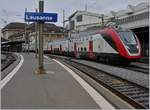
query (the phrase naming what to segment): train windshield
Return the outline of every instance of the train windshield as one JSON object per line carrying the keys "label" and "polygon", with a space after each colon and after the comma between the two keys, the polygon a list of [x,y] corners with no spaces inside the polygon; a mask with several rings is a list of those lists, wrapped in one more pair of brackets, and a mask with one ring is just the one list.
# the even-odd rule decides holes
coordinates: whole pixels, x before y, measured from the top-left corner
{"label": "train windshield", "polygon": [[120,31],[119,33],[120,37],[124,44],[128,45],[129,44],[136,44],[137,42],[136,41],[135,34],[133,32],[129,31]]}

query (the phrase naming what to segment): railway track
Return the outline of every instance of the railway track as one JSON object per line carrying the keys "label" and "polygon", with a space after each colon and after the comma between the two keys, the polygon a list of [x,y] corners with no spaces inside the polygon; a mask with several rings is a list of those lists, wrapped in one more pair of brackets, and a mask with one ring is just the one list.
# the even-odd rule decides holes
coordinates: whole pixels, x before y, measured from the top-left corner
{"label": "railway track", "polygon": [[132,105],[138,108],[149,108],[149,93],[148,89],[132,83],[123,79],[113,76],[108,73],[106,73],[103,71],[98,70],[94,68],[90,67],[86,65],[80,64],[76,62],[72,62],[65,60],[65,64],[66,63],[76,68],[85,73],[96,80],[97,81],[103,85],[107,88],[114,92],[114,93],[118,95]]}
{"label": "railway track", "polygon": [[4,52],[6,53],[1,53],[3,57],[2,59],[1,57],[1,71],[3,71],[5,69],[17,59],[13,56],[13,54],[12,53],[8,53]]}
{"label": "railway track", "polygon": [[149,69],[147,68],[142,67],[133,65],[128,65],[130,66],[118,66],[122,68],[123,68],[134,71],[141,72],[147,74],[149,74]]}
{"label": "railway track", "polygon": [[149,108],[149,89],[138,85],[134,83],[118,77],[110,74],[104,71],[101,71],[95,68],[82,64],[75,62],[70,59],[66,59],[54,57],[61,61],[70,65],[81,71],[95,80],[102,85],[107,88],[115,94],[130,104],[136,108],[141,109],[145,109]]}

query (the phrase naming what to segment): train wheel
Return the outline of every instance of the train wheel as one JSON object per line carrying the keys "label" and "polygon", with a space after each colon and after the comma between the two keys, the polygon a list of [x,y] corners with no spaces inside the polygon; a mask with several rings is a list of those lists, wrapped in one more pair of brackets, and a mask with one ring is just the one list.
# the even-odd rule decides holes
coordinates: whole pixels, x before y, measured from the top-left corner
{"label": "train wheel", "polygon": [[126,61],[122,64],[127,65],[128,65],[132,62],[130,61]]}
{"label": "train wheel", "polygon": [[110,61],[109,57],[105,57],[105,61],[107,64],[111,62]]}

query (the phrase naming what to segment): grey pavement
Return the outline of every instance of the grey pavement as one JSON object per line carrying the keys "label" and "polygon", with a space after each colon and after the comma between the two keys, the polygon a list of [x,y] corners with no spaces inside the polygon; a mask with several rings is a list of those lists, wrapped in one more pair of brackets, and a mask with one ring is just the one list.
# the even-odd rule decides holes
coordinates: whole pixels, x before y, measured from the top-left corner
{"label": "grey pavement", "polygon": [[45,59],[44,63],[47,74],[39,75],[35,74],[35,71],[38,65],[37,60],[38,59],[35,59],[33,54],[28,55],[27,53],[22,54],[25,60],[22,66],[19,70],[7,84],[2,88],[1,93],[1,101],[2,109],[98,109],[99,107],[96,103],[91,97],[81,86],[66,70],[55,62],[51,60],[47,60]]}

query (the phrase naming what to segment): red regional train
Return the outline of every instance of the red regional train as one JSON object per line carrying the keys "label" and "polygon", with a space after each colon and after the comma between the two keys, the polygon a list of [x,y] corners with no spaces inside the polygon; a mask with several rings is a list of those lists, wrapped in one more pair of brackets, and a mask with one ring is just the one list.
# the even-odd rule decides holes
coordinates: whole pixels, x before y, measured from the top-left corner
{"label": "red regional train", "polygon": [[127,64],[131,62],[135,61],[140,58],[141,58],[141,46],[139,41],[136,35],[130,30],[121,28],[117,28],[109,27],[110,28],[106,28],[91,32],[82,32],[73,37],[67,38],[69,39],[64,39],[52,41],[48,43],[48,50],[45,50],[52,54],[62,55],[71,56],[77,58],[91,59],[93,60],[104,61],[108,63],[112,62],[125,63]]}

